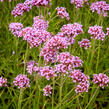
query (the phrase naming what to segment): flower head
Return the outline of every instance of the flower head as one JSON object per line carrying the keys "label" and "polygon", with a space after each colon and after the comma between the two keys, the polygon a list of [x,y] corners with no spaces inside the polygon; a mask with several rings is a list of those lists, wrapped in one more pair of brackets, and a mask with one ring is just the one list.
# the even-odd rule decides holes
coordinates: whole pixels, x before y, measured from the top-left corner
{"label": "flower head", "polygon": [[52,87],[50,85],[46,85],[44,89],[43,88],[44,94],[44,96],[48,96],[52,93],[51,90],[52,92]]}
{"label": "flower head", "polygon": [[0,87],[7,86],[7,79],[6,79],[2,77],[0,77]]}
{"label": "flower head", "polygon": [[16,87],[17,85],[19,89],[20,88],[30,87],[29,82],[30,81],[27,77],[27,75],[21,74],[19,74],[14,80],[13,82]]}

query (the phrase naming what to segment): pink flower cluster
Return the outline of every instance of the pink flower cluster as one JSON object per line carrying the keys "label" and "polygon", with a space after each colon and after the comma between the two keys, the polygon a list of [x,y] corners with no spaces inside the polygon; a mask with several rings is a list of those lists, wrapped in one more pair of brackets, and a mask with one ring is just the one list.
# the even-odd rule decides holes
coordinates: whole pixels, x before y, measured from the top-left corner
{"label": "pink flower cluster", "polygon": [[31,48],[40,46],[43,42],[46,42],[50,37],[51,39],[51,34],[45,30],[42,30],[30,29],[31,30],[27,32],[24,36],[24,40],[25,40],[30,44]]}
{"label": "pink flower cluster", "polygon": [[62,63],[60,64],[66,65],[68,70],[72,70],[72,68],[74,68],[82,66],[83,61],[77,56],[73,56],[68,52],[64,52],[60,53],[57,57],[57,62]]}
{"label": "pink flower cluster", "polygon": [[48,5],[48,3],[52,0],[32,0],[32,4],[34,7],[34,5],[38,7],[40,6],[44,6]]}
{"label": "pink flower cluster", "polygon": [[104,1],[97,1],[96,3],[92,3],[92,5],[90,7],[93,13],[94,12],[96,11],[99,15],[101,15],[105,17],[109,14],[108,13],[107,11],[109,11],[109,4],[108,4]]}
{"label": "pink flower cluster", "polygon": [[52,93],[51,90],[52,92],[52,87],[50,85],[46,85],[44,89],[43,88],[44,94],[44,96],[48,96]]}
{"label": "pink flower cluster", "polygon": [[55,65],[54,71],[58,74],[60,75],[63,74],[63,75],[68,74],[68,70],[66,66],[67,65],[62,64],[59,64]]}
{"label": "pink flower cluster", "polygon": [[105,38],[105,32],[104,34],[102,26],[98,26],[97,25],[89,27],[88,33],[91,34],[91,38],[93,38],[99,40],[104,40]]}
{"label": "pink flower cluster", "polygon": [[32,75],[32,73],[38,70],[38,63],[37,63],[34,61],[29,61],[27,64],[27,70],[30,75]]}
{"label": "pink flower cluster", "polygon": [[23,27],[24,26],[20,23],[13,22],[13,24],[12,22],[9,26],[9,29],[12,33],[14,36],[18,36],[19,38],[19,34]]}
{"label": "pink flower cluster", "polygon": [[104,88],[104,86],[108,86],[109,81],[109,77],[105,74],[102,73],[98,74],[94,74],[93,84],[94,83],[99,85],[99,87]]}
{"label": "pink flower cluster", "polygon": [[67,12],[65,7],[58,7],[56,8],[57,12],[57,15],[61,17],[62,19],[65,18],[67,19],[65,20],[69,20],[70,18],[68,13]]}
{"label": "pink flower cluster", "polygon": [[16,7],[14,7],[14,11],[13,9],[12,14],[14,17],[19,16],[23,16],[23,13],[26,12],[27,12],[32,8],[32,4],[31,0],[27,0],[23,3],[18,3]]}
{"label": "pink flower cluster", "polygon": [[16,87],[17,85],[19,89],[20,88],[30,87],[29,82],[30,81],[27,77],[27,75],[21,74],[19,74],[14,80],[13,82]]}
{"label": "pink flower cluster", "polygon": [[44,77],[48,80],[49,80],[54,77],[56,77],[56,75],[52,67],[46,66],[42,67],[40,67],[38,73],[40,75],[43,77]]}
{"label": "pink flower cluster", "polygon": [[84,39],[81,41],[77,43],[81,46],[79,47],[85,47],[83,48],[87,49],[91,47],[91,43],[88,39]]}
{"label": "pink flower cluster", "polygon": [[44,56],[44,59],[46,63],[51,62],[53,63],[54,61],[55,63],[56,55],[57,54],[59,49],[63,49],[67,48],[70,43],[66,40],[67,39],[63,37],[53,36],[51,39],[46,42],[44,47],[41,51],[40,56]]}
{"label": "pink flower cluster", "polygon": [[75,4],[76,6],[76,8],[80,8],[83,7],[83,4],[86,3],[88,4],[88,0],[71,0],[71,4]]}
{"label": "pink flower cluster", "polygon": [[109,36],[109,28],[106,28],[107,32],[106,35]]}
{"label": "pink flower cluster", "polygon": [[88,89],[90,84],[88,78],[89,80],[89,76],[87,76],[79,70],[73,70],[75,71],[71,71],[69,75],[72,79],[74,83],[78,83],[78,85],[77,85],[75,90],[77,94],[78,93],[88,92]]}
{"label": "pink flower cluster", "polygon": [[61,29],[61,30],[63,34],[63,35],[68,36],[68,40],[72,43],[70,44],[73,44],[75,40],[74,39],[76,36],[83,33],[82,25],[81,25],[77,23],[73,23],[75,24],[71,24],[63,25]]}
{"label": "pink flower cluster", "polygon": [[43,16],[39,17],[40,16],[36,16],[35,18],[34,16],[34,21],[33,26],[35,29],[46,30],[47,30],[48,26],[48,22],[47,22],[43,20]]}
{"label": "pink flower cluster", "polygon": [[7,79],[6,79],[2,77],[0,77],[0,87],[7,86]]}

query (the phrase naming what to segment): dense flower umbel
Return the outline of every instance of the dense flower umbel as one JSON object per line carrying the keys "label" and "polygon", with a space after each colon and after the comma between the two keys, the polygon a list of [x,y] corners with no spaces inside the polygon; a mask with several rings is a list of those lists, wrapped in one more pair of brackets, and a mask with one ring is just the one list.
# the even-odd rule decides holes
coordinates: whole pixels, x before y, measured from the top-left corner
{"label": "dense flower umbel", "polygon": [[48,22],[47,22],[43,20],[43,16],[39,17],[40,16],[36,16],[35,18],[34,16],[34,20],[33,27],[36,29],[47,30],[48,26]]}
{"label": "dense flower umbel", "polygon": [[109,77],[105,74],[101,73],[99,74],[94,74],[93,83],[94,81],[94,83],[99,85],[99,87],[104,88],[104,86],[108,86],[109,81]]}
{"label": "dense flower umbel", "polygon": [[40,6],[44,6],[48,5],[48,3],[52,0],[32,0],[32,5],[34,5],[38,7]]}
{"label": "dense flower umbel", "polygon": [[109,10],[109,4],[108,4],[104,1],[97,1],[96,3],[92,3],[92,5],[90,7],[92,11],[93,12],[98,11],[96,12],[100,15],[103,15],[105,18],[108,14],[107,10],[108,12]]}
{"label": "dense flower umbel", "polygon": [[14,36],[18,36],[18,38],[21,30],[22,30],[23,26],[21,23],[18,23],[14,22],[9,25],[9,29],[12,33]]}
{"label": "dense flower umbel", "polygon": [[74,68],[82,66],[83,61],[77,56],[73,56],[68,52],[64,52],[60,53],[57,57],[57,62],[61,63],[62,64],[66,65],[68,70],[72,70],[72,68]]}
{"label": "dense flower umbel", "polygon": [[31,76],[32,74],[32,73],[38,70],[38,63],[37,63],[34,61],[29,61],[27,64],[27,68],[28,74],[29,72]]}
{"label": "dense flower umbel", "polygon": [[72,79],[74,83],[82,82],[83,83],[87,83],[89,78],[89,76],[87,76],[79,70],[75,70],[71,71],[69,75]]}
{"label": "dense flower umbel", "polygon": [[75,4],[76,6],[76,8],[80,8],[84,6],[83,5],[84,3],[88,3],[88,0],[71,0],[71,4]]}
{"label": "dense flower umbel", "polygon": [[47,46],[51,49],[56,49],[56,50],[60,49],[64,49],[67,48],[70,43],[65,39],[67,38],[56,36],[53,37],[49,40],[46,42],[46,46]]}
{"label": "dense flower umbel", "polygon": [[49,39],[51,38],[51,34],[45,30],[41,30],[31,29],[33,30],[29,29],[31,30],[27,32],[28,33],[24,35],[24,40],[25,40],[30,44],[31,48],[40,46],[43,42],[45,42]]}
{"label": "dense flower umbel", "polygon": [[52,67],[46,66],[42,67],[41,67],[38,72],[38,74],[44,77],[48,80],[49,80],[54,77],[56,77],[56,75]]}
{"label": "dense flower umbel", "polygon": [[6,79],[2,77],[0,77],[0,87],[7,86],[7,79]]}
{"label": "dense flower umbel", "polygon": [[82,82],[84,83],[80,82],[76,87],[75,92],[78,93],[88,92],[88,87],[89,89],[90,83],[88,82],[86,83]]}
{"label": "dense flower umbel", "polygon": [[19,74],[14,80],[13,82],[16,87],[17,85],[19,89],[20,88],[30,87],[29,82],[30,81],[27,77],[27,75],[21,74]]}
{"label": "dense flower umbel", "polygon": [[66,75],[64,74],[68,74],[68,70],[66,66],[67,65],[62,64],[58,64],[56,65],[55,66],[54,70],[57,74],[61,75],[60,74]]}
{"label": "dense flower umbel", "polygon": [[105,32],[104,34],[102,26],[98,26],[97,25],[89,27],[88,33],[91,34],[91,38],[93,38],[99,40],[104,40],[105,38]]}
{"label": "dense flower umbel", "polygon": [[56,8],[57,12],[57,15],[61,17],[62,19],[65,18],[67,19],[65,20],[69,20],[70,18],[68,13],[67,12],[65,7],[58,7]]}
{"label": "dense flower umbel", "polygon": [[[22,29],[21,31],[19,32],[19,37],[24,37],[24,40],[26,40],[28,38],[26,36],[27,33],[29,33],[30,31],[32,31],[33,28],[32,27],[27,27]],[[24,36],[25,36],[25,37]]]}
{"label": "dense flower umbel", "polygon": [[62,26],[61,31],[65,34],[63,35],[67,35],[69,37],[73,37],[73,38],[82,33],[83,33],[82,25],[78,24],[79,23],[75,23],[73,24],[67,24]]}
{"label": "dense flower umbel", "polygon": [[52,62],[53,64],[55,62],[56,56],[58,52],[59,49],[63,49],[67,48],[70,43],[65,39],[67,38],[61,37],[60,37],[56,35],[56,36],[53,37],[45,43],[45,45],[42,49],[40,55],[40,56],[44,56],[44,59],[46,63]]}
{"label": "dense flower umbel", "polygon": [[48,96],[53,93],[50,91],[52,91],[52,87],[50,85],[46,85],[44,89],[43,88],[44,93],[44,96]]}
{"label": "dense flower umbel", "polygon": [[51,49],[47,46],[44,46],[41,51],[40,54],[40,56],[43,56],[46,64],[50,62],[53,63],[55,62],[56,57],[57,53],[56,49]]}
{"label": "dense flower umbel", "polygon": [[32,5],[32,2],[29,0],[27,0],[23,3],[18,3],[16,7],[14,7],[14,11],[13,9],[12,14],[14,17],[19,16],[23,16],[24,11],[25,12],[27,12],[31,9]]}
{"label": "dense flower umbel", "polygon": [[109,28],[106,28],[107,32],[107,33],[105,34],[109,36]]}
{"label": "dense flower umbel", "polygon": [[83,48],[87,49],[91,47],[91,43],[88,39],[84,39],[81,41],[77,43],[81,46],[79,47],[85,47]]}

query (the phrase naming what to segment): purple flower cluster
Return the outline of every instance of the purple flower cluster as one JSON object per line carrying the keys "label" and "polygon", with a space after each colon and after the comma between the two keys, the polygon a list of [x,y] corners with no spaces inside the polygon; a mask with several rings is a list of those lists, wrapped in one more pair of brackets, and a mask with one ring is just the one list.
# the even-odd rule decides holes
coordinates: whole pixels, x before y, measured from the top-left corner
{"label": "purple flower cluster", "polygon": [[27,70],[30,75],[32,75],[32,73],[38,70],[38,63],[37,63],[34,61],[29,61],[27,64]]}
{"label": "purple flower cluster", "polygon": [[7,86],[7,79],[6,79],[2,77],[0,77],[0,87]]}
{"label": "purple flower cluster", "polygon": [[31,30],[27,32],[24,36],[24,40],[25,40],[30,44],[31,48],[40,46],[43,42],[45,42],[49,39],[51,38],[51,34],[45,30],[42,30],[30,29]]}
{"label": "purple flower cluster", "polygon": [[70,44],[73,44],[75,40],[74,39],[76,36],[83,33],[82,25],[81,25],[77,23],[73,23],[75,24],[71,24],[63,25],[61,29],[61,30],[63,34],[63,35],[68,36],[68,40],[72,43]]}
{"label": "purple flower cluster", "polygon": [[80,8],[83,7],[83,4],[86,3],[88,4],[88,0],[71,0],[71,4],[75,4],[76,6],[76,8]]}
{"label": "purple flower cluster", "polygon": [[42,67],[40,67],[38,73],[40,75],[43,77],[44,77],[48,80],[49,80],[54,77],[56,77],[56,75],[52,67],[46,66]]}
{"label": "purple flower cluster", "polygon": [[48,22],[47,22],[43,20],[43,16],[39,17],[40,16],[36,16],[35,18],[34,16],[34,21],[33,26],[35,29],[46,30],[47,30],[48,26]]}
{"label": "purple flower cluster", "polygon": [[60,74],[66,75],[64,74],[68,74],[68,70],[66,66],[67,65],[62,64],[58,64],[56,65],[55,66],[54,70],[57,74],[61,75]]}
{"label": "purple flower cluster", "polygon": [[77,56],[73,56],[68,52],[64,52],[60,53],[57,57],[57,62],[62,63],[60,64],[66,65],[68,70],[72,70],[72,68],[74,68],[82,66],[83,61]]}
{"label": "purple flower cluster", "polygon": [[67,38],[62,37],[54,36],[49,40],[47,41],[44,47],[41,51],[40,56],[44,56],[44,59],[46,63],[51,62],[53,63],[54,61],[55,63],[56,55],[57,54],[59,49],[63,49],[67,48],[70,43],[65,39]]}
{"label": "purple flower cluster", "polygon": [[14,22],[9,25],[9,29],[12,33],[14,36],[18,36],[18,38],[21,30],[22,30],[23,26],[21,23],[18,23]]}
{"label": "purple flower cluster", "polygon": [[27,77],[27,75],[21,74],[19,74],[14,80],[13,82],[16,87],[17,85],[19,89],[20,88],[30,87],[29,82],[30,81]]}
{"label": "purple flower cluster", "polygon": [[105,17],[109,14],[108,13],[107,11],[109,11],[109,4],[108,4],[104,1],[97,1],[96,3],[92,3],[92,5],[90,7],[93,13],[94,12],[96,11],[99,15],[101,15]]}
{"label": "purple flower cluster", "polygon": [[109,77],[105,74],[102,73],[98,74],[94,74],[93,84],[94,83],[99,85],[99,87],[104,88],[104,86],[108,86],[109,81]]}
{"label": "purple flower cluster", "polygon": [[89,76],[87,76],[79,70],[73,70],[75,71],[71,71],[69,75],[72,79],[74,83],[75,83],[79,84],[77,85],[75,90],[77,94],[78,93],[88,92],[88,89],[90,84],[88,78],[89,80]]}
{"label": "purple flower cluster", "polygon": [[48,3],[52,0],[32,0],[32,4],[34,7],[34,5],[38,7],[40,6],[44,6],[48,5]]}
{"label": "purple flower cluster", "polygon": [[89,82],[87,83],[79,83],[76,87],[75,92],[78,93],[88,92],[88,90],[90,83]]}
{"label": "purple flower cluster", "polygon": [[57,12],[57,15],[61,17],[62,19],[65,18],[67,19],[65,20],[69,20],[70,18],[68,13],[67,12],[65,7],[58,7],[56,8]]}
{"label": "purple flower cluster", "polygon": [[106,28],[107,32],[106,35],[109,36],[109,28]]}
{"label": "purple flower cluster", "polygon": [[23,37],[25,41],[27,39],[27,35],[25,34],[27,34],[31,31],[32,31],[33,28],[31,27],[25,27],[27,28],[23,28],[19,33],[19,37]]}
{"label": "purple flower cluster", "polygon": [[98,26],[97,25],[89,27],[88,33],[91,34],[91,38],[93,38],[99,40],[104,40],[105,38],[105,32],[104,34],[102,26]]}
{"label": "purple flower cluster", "polygon": [[46,85],[44,89],[43,88],[44,94],[44,96],[48,96],[52,93],[51,90],[52,92],[52,87],[50,85]]}
{"label": "purple flower cluster", "polygon": [[16,7],[14,7],[14,11],[13,9],[12,14],[14,17],[19,16],[23,16],[24,11],[25,12],[28,12],[32,7],[32,1],[31,0],[27,0],[23,3],[18,3]]}
{"label": "purple flower cluster", "polygon": [[84,39],[81,41],[77,43],[81,46],[79,47],[85,47],[83,48],[87,49],[91,47],[91,43],[88,39]]}

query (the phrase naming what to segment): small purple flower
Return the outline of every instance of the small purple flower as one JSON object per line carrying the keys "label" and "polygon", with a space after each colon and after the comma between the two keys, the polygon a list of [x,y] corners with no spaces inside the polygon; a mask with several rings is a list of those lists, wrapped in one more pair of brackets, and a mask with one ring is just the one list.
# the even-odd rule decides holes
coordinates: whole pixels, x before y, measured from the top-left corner
{"label": "small purple flower", "polygon": [[50,85],[46,85],[44,89],[43,88],[44,93],[44,96],[48,96],[53,93],[50,91],[52,91],[52,87]]}
{"label": "small purple flower", "polygon": [[2,77],[0,77],[0,87],[7,86],[7,79],[6,79]]}
{"label": "small purple flower", "polygon": [[56,77],[56,75],[52,67],[46,66],[42,67],[39,69],[39,70],[38,74],[44,77],[48,80],[49,80],[54,77]]}
{"label": "small purple flower", "polygon": [[56,8],[57,12],[57,15],[61,17],[62,19],[65,18],[67,19],[65,20],[70,20],[69,14],[67,12],[65,7],[58,7]]}
{"label": "small purple flower", "polygon": [[43,16],[39,17],[40,16],[36,16],[35,18],[34,16],[34,20],[33,27],[36,29],[43,30],[47,30],[48,26],[48,22],[43,20],[45,18]]}
{"label": "small purple flower", "polygon": [[104,88],[104,86],[108,86],[109,81],[109,77],[105,74],[102,73],[98,74],[94,74],[93,83],[100,85],[99,86],[99,87]]}
{"label": "small purple flower", "polygon": [[102,26],[98,26],[97,25],[89,27],[88,33],[91,35],[91,38],[99,40],[102,40],[102,42],[105,38],[105,33],[103,31],[103,27]]}
{"label": "small purple flower", "polygon": [[73,81],[75,83],[82,82],[83,83],[87,83],[89,78],[89,76],[87,76],[79,70],[75,70],[71,71],[69,75]]}
{"label": "small purple flower", "polygon": [[37,63],[34,61],[29,61],[27,64],[27,68],[28,74],[29,72],[31,76],[32,74],[32,73],[38,70],[38,63]]}
{"label": "small purple flower", "polygon": [[82,5],[86,3],[87,4],[88,4],[88,0],[71,0],[71,4],[75,4],[76,6],[76,8],[80,8],[84,6]]}
{"label": "small purple flower", "polygon": [[63,34],[68,36],[69,37],[73,37],[74,38],[78,35],[83,33],[82,25],[81,25],[77,23],[73,23],[75,24],[71,24],[63,25],[61,29],[61,30]]}
{"label": "small purple flower", "polygon": [[84,83],[80,82],[76,87],[75,92],[78,93],[88,92],[88,87],[89,89],[90,83],[88,82],[86,83],[82,82]]}
{"label": "small purple flower", "polygon": [[88,39],[84,39],[81,41],[77,43],[81,46],[79,47],[85,47],[83,48],[87,49],[91,47],[91,43]]}
{"label": "small purple flower", "polygon": [[108,4],[104,1],[97,1],[96,3],[92,3],[92,5],[90,7],[92,12],[96,12],[95,11],[100,15],[104,16],[105,18],[108,14],[107,10],[108,12],[109,10],[109,4]]}
{"label": "small purple flower", "polygon": [[20,31],[22,30],[23,26],[23,24],[15,22],[11,23],[10,22],[9,29],[12,33],[13,35],[19,37]]}
{"label": "small purple flower", "polygon": [[18,88],[21,88],[30,87],[29,83],[30,79],[27,78],[27,75],[21,74],[20,74],[14,79],[13,84],[14,82],[14,86],[18,86]]}

